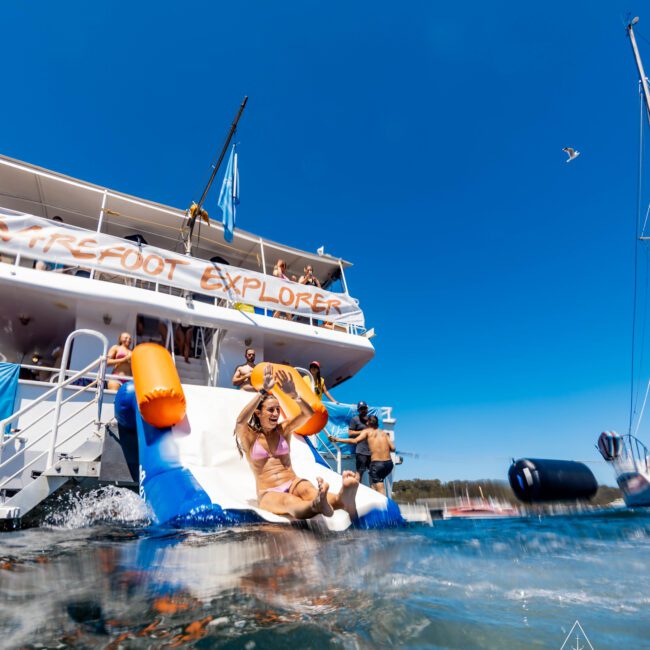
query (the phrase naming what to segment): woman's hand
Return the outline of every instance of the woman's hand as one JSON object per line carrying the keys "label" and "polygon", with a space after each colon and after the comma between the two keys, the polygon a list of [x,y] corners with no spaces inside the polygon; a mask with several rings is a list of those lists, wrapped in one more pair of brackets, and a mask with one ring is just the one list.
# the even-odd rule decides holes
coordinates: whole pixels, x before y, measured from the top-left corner
{"label": "woman's hand", "polygon": [[264,369],[263,386],[262,388],[267,392],[270,392],[275,385],[276,381],[273,375],[273,368],[271,363],[267,363]]}
{"label": "woman's hand", "polygon": [[280,389],[294,399],[297,397],[297,393],[294,382],[291,376],[284,370],[277,371],[277,381]]}

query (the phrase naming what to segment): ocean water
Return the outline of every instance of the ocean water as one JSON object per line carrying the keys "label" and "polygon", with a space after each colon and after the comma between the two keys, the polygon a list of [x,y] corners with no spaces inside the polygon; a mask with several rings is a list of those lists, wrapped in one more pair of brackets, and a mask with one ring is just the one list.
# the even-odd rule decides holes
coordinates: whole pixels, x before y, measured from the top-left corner
{"label": "ocean water", "polygon": [[[323,535],[306,530],[266,525],[228,529],[172,530],[150,525],[145,507],[134,493],[109,487],[77,498],[47,516],[39,527],[0,534],[0,646],[4,648],[227,648],[296,650],[303,648],[561,648],[577,619],[592,648],[649,648],[650,644],[650,512],[625,510],[588,514],[490,521],[440,521],[429,527]],[[564,648],[589,648],[577,627]]]}

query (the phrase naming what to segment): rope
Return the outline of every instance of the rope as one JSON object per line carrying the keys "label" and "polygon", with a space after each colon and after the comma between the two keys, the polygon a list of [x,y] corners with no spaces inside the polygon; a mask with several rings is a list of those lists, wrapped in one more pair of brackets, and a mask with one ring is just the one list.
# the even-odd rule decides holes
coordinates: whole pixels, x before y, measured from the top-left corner
{"label": "rope", "polygon": [[[641,341],[641,347],[639,355],[638,365],[637,384],[636,399],[635,403],[638,404],[639,398],[639,392],[641,384],[642,372],[644,366],[647,318],[648,293],[650,278],[650,259],[648,255],[648,250],[645,246],[643,251],[645,258],[645,282],[644,286],[643,299],[641,303],[643,317],[642,319],[640,339]],[[638,431],[643,415],[643,408],[639,414],[637,426]]]}
{"label": "rope", "polygon": [[650,380],[647,385],[645,395],[642,406],[636,426],[634,433],[635,437],[636,436],[640,426],[642,420],[648,397],[650,390]]}
{"label": "rope", "polygon": [[647,209],[645,218],[641,232],[641,237],[645,236],[645,231],[650,213],[650,202]]}

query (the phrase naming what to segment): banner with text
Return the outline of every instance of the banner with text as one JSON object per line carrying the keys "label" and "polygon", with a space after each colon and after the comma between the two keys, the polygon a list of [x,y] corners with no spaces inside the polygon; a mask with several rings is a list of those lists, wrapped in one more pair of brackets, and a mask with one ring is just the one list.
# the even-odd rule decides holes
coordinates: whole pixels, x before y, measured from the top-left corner
{"label": "banner with text", "polygon": [[0,208],[0,251],[12,255],[23,255],[56,263],[110,272],[159,283],[190,291],[272,310],[304,316],[326,321],[364,326],[364,317],[356,301],[348,295],[331,292],[315,287],[284,280],[257,272],[222,264],[213,263],[147,245],[141,246],[120,238],[59,223],[46,219]]}

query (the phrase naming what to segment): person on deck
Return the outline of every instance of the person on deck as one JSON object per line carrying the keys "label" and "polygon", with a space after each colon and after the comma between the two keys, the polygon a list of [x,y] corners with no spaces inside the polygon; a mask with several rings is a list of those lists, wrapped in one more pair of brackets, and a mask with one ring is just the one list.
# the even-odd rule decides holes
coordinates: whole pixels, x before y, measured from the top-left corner
{"label": "person on deck", "polygon": [[[132,349],[131,351],[132,337],[128,332],[122,332],[119,337],[117,345],[113,345],[110,349],[107,356],[107,370],[110,374],[130,377],[132,375],[131,362]],[[108,379],[108,390],[118,390],[126,380]]]}
{"label": "person on deck", "polygon": [[[48,262],[41,260],[36,260],[33,265],[36,270],[52,271],[59,270],[63,269],[65,265]],[[63,220],[60,216],[56,215],[52,218],[52,222],[59,223],[63,223]]]}
{"label": "person on deck", "polygon": [[[353,417],[350,421],[348,429],[348,439],[341,439],[345,444],[355,444],[350,440],[360,432],[367,428],[368,408],[366,402],[360,401],[357,406],[357,415]],[[357,443],[355,451],[356,457],[356,470],[357,476],[360,482],[363,480],[363,476],[370,466],[371,454],[367,439],[364,438]]]}
{"label": "person on deck", "polygon": [[182,354],[186,363],[190,363],[189,359],[191,352],[193,333],[193,325],[186,323],[178,323],[175,327],[175,343],[179,353]]}
{"label": "person on deck", "polygon": [[[273,276],[283,280],[296,282],[296,276],[292,274],[291,278],[286,275],[286,264],[284,260],[278,259],[275,266],[273,270]],[[277,310],[273,313],[273,317],[276,318],[288,320],[293,320],[293,317],[288,313]]]}
{"label": "person on deck", "polygon": [[391,452],[395,452],[395,447],[387,432],[379,428],[378,423],[378,418],[370,415],[367,419],[367,428],[359,432],[356,436],[346,439],[341,439],[329,436],[330,440],[336,442],[358,444],[365,440],[370,448],[371,454],[371,460],[369,466],[369,474],[371,487],[378,492],[385,495],[384,479],[392,472],[394,466],[390,455]]}
{"label": "person on deck", "polygon": [[233,386],[238,387],[242,390],[256,392],[255,388],[252,386],[250,378],[252,371],[255,366],[255,359],[256,355],[255,350],[251,348],[246,348],[245,353],[246,363],[237,367],[233,376],[232,381]]}
{"label": "person on deck", "polygon": [[[310,405],[303,401],[297,393],[293,378],[284,371],[277,371],[275,377],[270,364],[265,367],[263,387],[244,408],[238,417],[234,433],[240,456],[245,455],[255,476],[259,507],[275,514],[292,516],[297,519],[307,519],[320,514],[331,517],[335,509],[345,509],[352,519],[356,517],[355,497],[359,482],[352,471],[343,472],[343,485],[337,496],[329,493],[329,485],[318,476],[316,487],[306,479],[298,477],[293,470],[291,461],[290,448],[292,433],[312,417],[313,411]],[[298,403],[301,412],[295,417],[280,423],[280,406],[278,400],[269,392],[277,382],[282,390]]]}
{"label": "person on deck", "polygon": [[320,364],[318,361],[312,361],[309,366],[309,370],[313,379],[314,385],[314,392],[321,400],[324,393],[331,402],[338,403],[327,390],[324,379],[321,377]]}
{"label": "person on deck", "polygon": [[290,277],[286,275],[286,264],[284,260],[278,259],[274,268],[273,272],[273,276],[274,276],[287,281],[291,281],[296,282],[296,277],[294,274]]}
{"label": "person on deck", "polygon": [[315,286],[321,289],[321,284],[319,280],[313,274],[313,268],[311,265],[307,265],[304,269],[304,275],[301,276],[298,283],[310,286]]}

